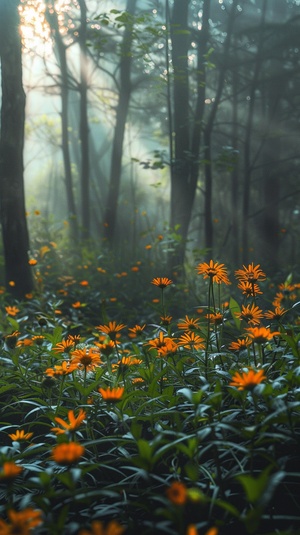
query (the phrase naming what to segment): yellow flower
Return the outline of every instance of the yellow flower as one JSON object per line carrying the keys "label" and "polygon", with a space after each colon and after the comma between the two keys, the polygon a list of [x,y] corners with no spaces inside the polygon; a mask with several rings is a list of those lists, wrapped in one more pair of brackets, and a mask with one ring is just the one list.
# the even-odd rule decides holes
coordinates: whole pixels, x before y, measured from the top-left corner
{"label": "yellow flower", "polygon": [[105,389],[103,388],[99,388],[98,391],[102,396],[105,401],[114,402],[118,401],[122,398],[124,391],[124,387],[109,387]]}
{"label": "yellow flower", "polygon": [[122,535],[124,532],[126,528],[117,522],[118,521],[113,520],[105,524],[103,522],[95,520],[91,524],[91,529],[89,530],[84,529],[80,530],[78,535]]}
{"label": "yellow flower", "polygon": [[213,282],[219,284],[223,283],[229,286],[230,282],[228,278],[227,271],[224,265],[217,262],[213,262],[213,260],[210,260],[209,264],[205,262],[199,264],[196,269],[198,274],[203,275],[203,279],[209,279]]}
{"label": "yellow flower", "polygon": [[7,514],[8,522],[6,522],[2,519],[0,519],[0,533],[3,535],[11,535],[15,534],[22,535],[30,535],[32,529],[38,526],[42,523],[42,512],[31,508],[27,508],[22,511],[16,511],[12,509],[8,510]]}
{"label": "yellow flower", "polygon": [[3,481],[8,481],[16,478],[23,471],[23,467],[19,465],[12,461],[5,461],[2,466],[2,470],[0,473],[0,480]]}
{"label": "yellow flower", "polygon": [[70,374],[71,373],[77,369],[78,369],[78,365],[75,363],[67,361],[63,361],[60,365],[55,365],[54,368],[50,368],[46,369],[45,374],[49,377],[53,377]]}
{"label": "yellow flower", "polygon": [[51,457],[57,464],[66,465],[70,465],[78,461],[84,455],[85,449],[83,446],[76,442],[71,442],[67,443],[62,443],[57,445],[52,448],[52,453]]}
{"label": "yellow flower", "polygon": [[30,440],[33,435],[33,432],[25,433],[24,430],[16,430],[16,432],[8,435],[13,441],[25,441]]}
{"label": "yellow flower", "polygon": [[63,419],[59,417],[55,417],[55,421],[63,427],[63,429],[58,427],[51,428],[51,431],[55,432],[58,436],[58,434],[63,434],[67,431],[70,432],[74,431],[79,428],[86,416],[86,412],[82,409],[80,408],[78,416],[76,418],[73,410],[68,410],[68,415],[69,423],[64,421]]}
{"label": "yellow flower", "polygon": [[187,489],[184,483],[183,483],[179,481],[173,481],[170,486],[166,491],[167,499],[168,497],[169,501],[175,505],[183,505],[186,503],[188,496]]}
{"label": "yellow flower", "polygon": [[260,370],[257,372],[252,369],[247,370],[249,371],[241,373],[237,372],[232,376],[232,381],[230,382],[230,386],[238,387],[238,390],[252,390],[255,386],[259,384],[267,378],[264,374],[264,370]]}
{"label": "yellow flower", "polygon": [[173,281],[166,277],[157,277],[153,279],[151,283],[156,286],[162,289],[163,289],[172,284],[173,282]]}

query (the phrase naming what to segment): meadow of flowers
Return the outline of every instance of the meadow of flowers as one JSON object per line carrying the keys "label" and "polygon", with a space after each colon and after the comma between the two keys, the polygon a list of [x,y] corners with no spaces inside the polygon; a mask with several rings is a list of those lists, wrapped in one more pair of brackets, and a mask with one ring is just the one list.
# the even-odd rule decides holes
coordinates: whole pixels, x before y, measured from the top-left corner
{"label": "meadow of flowers", "polygon": [[138,278],[143,266],[138,262],[132,265],[129,272],[111,273],[101,265],[82,264],[76,276],[60,272],[55,244],[49,242],[30,259],[36,281],[36,292],[19,303],[3,290],[1,295],[0,442],[0,534],[37,535],[133,535],[137,533],[155,535],[300,534],[300,338],[299,303],[300,285],[291,275],[276,284],[269,280],[262,267],[253,263],[230,272],[224,264],[212,260],[194,265],[191,287],[179,287],[161,273],[145,282]]}

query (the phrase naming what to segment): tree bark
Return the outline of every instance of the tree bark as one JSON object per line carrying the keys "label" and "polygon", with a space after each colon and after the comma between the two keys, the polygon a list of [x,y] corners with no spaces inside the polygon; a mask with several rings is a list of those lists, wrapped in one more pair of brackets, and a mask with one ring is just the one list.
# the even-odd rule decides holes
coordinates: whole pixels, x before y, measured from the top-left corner
{"label": "tree bark", "polygon": [[[120,78],[119,97],[116,112],[116,119],[113,142],[110,171],[109,187],[104,218],[104,236],[110,245],[115,244],[118,203],[121,180],[122,164],[123,146],[130,99],[132,87],[130,78],[132,61],[132,55],[131,51],[133,36],[133,21],[129,19],[125,27],[121,49],[120,70]],[[134,16],[136,5],[137,0],[127,0],[126,11],[129,15]]]}
{"label": "tree bark", "polygon": [[22,80],[22,62],[21,39],[19,32],[18,0],[9,0],[2,3],[0,10],[0,47],[2,90],[1,123],[0,152],[0,199],[2,234],[3,239],[5,266],[5,281],[6,287],[16,298],[22,298],[27,293],[32,292],[33,284],[31,269],[28,263],[29,237],[26,220],[23,172],[24,168],[23,161],[25,110],[25,95]]}

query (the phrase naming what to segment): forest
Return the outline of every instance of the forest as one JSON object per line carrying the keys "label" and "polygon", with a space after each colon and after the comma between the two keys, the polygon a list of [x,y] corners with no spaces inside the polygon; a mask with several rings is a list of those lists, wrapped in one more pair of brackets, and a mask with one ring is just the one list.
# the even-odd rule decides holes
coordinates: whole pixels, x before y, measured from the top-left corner
{"label": "forest", "polygon": [[300,209],[299,173],[300,169],[300,0],[24,0],[0,0],[0,436],[0,535],[234,535],[300,535],[300,254],[299,245]]}

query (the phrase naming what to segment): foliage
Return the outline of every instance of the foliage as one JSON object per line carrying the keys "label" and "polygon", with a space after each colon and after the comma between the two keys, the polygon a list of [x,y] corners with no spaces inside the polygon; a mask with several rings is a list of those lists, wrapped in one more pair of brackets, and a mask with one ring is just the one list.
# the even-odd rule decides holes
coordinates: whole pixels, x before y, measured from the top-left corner
{"label": "foliage", "polygon": [[[64,255],[53,242],[40,246],[32,256],[31,264],[36,276],[36,291],[24,301],[16,301],[3,291],[1,320],[2,340],[0,378],[0,496],[0,526],[6,534],[18,527],[18,533],[44,535],[102,533],[194,535],[199,534],[296,534],[300,523],[299,451],[300,423],[299,283],[290,276],[276,288],[260,267],[250,264],[230,274],[225,265],[213,261],[199,263],[194,273],[195,295],[191,299],[167,277],[156,276],[139,285],[138,280],[144,264],[133,264],[140,269],[117,278],[102,257],[95,266],[85,251],[86,263],[77,266],[72,278],[66,269],[77,259]],[[174,300],[186,304],[186,311],[172,318],[170,311]],[[114,296],[117,300],[104,307],[104,296]],[[159,301],[155,306],[145,299],[145,295]]]}

